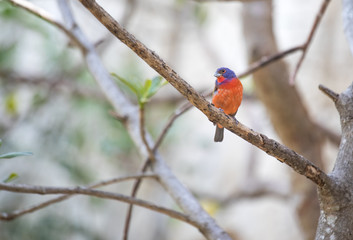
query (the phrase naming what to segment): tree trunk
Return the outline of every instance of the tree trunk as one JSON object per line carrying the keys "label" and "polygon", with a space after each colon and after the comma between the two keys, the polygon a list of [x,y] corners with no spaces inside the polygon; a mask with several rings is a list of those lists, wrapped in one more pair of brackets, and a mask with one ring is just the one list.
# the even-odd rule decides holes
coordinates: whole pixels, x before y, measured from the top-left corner
{"label": "tree trunk", "polygon": [[[333,98],[337,109],[339,113],[342,132],[342,136],[338,154],[333,171],[330,175],[332,182],[326,186],[319,189],[320,207],[321,208],[318,229],[317,228],[316,240],[324,240],[337,239],[348,240],[353,239],[353,83],[347,90],[339,95],[337,99]],[[343,0],[342,14],[343,16],[344,30],[353,55],[353,1],[349,0]]]}
{"label": "tree trunk", "polygon": [[329,240],[333,239],[348,240],[353,239],[353,157],[353,83],[346,91],[339,95],[338,99],[336,101],[336,107],[340,115],[342,133],[342,137],[340,146],[334,169],[330,175],[332,181],[322,188],[319,189],[319,193],[321,213],[319,220],[319,224],[316,236],[316,240]]}
{"label": "tree trunk", "polygon": [[[278,61],[260,70],[253,74],[255,89],[258,98],[262,101],[266,108],[272,123],[276,132],[281,139],[283,143],[313,162],[318,166],[322,167],[321,150],[322,142],[322,138],[315,129],[316,125],[311,121],[305,108],[295,87],[289,85],[289,76],[286,64],[282,61]],[[244,4],[243,11],[243,30],[248,52],[249,62],[254,62],[264,56],[275,54],[278,50],[272,27],[272,1],[262,1]],[[313,239],[315,235],[317,223],[319,216],[319,207],[316,186],[298,174],[294,173],[292,179],[294,193],[302,195],[303,199],[298,208],[298,214],[302,228],[306,239]]]}

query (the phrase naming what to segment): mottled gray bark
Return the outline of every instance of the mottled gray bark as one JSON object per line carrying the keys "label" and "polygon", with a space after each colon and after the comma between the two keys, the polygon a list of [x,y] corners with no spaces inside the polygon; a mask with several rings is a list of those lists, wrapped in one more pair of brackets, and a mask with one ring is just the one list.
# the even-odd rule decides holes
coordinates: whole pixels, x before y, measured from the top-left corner
{"label": "mottled gray bark", "polygon": [[[349,240],[353,239],[353,83],[347,90],[337,96],[328,94],[334,101],[339,114],[342,132],[342,136],[338,154],[333,171],[330,175],[331,181],[325,186],[319,188],[320,209],[321,207],[318,229],[317,228],[316,240],[330,240],[332,239]],[[345,33],[353,55],[353,0],[342,0],[342,13]]]}
{"label": "mottled gray bark", "polygon": [[338,99],[335,101],[336,107],[340,115],[342,133],[342,137],[338,155],[336,161],[334,168],[331,174],[330,173],[331,182],[319,189],[320,207],[321,209],[318,228],[316,236],[316,240],[333,240],[331,239],[349,240],[353,239],[353,157],[353,83],[346,91],[339,95]]}

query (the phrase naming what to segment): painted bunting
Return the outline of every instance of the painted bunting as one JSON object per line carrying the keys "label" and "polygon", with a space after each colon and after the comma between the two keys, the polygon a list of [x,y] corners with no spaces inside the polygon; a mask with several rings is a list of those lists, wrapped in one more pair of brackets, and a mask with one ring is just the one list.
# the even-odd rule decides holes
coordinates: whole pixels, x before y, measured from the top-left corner
{"label": "painted bunting", "polygon": [[[215,82],[215,87],[212,99],[212,104],[216,107],[223,110],[225,114],[227,114],[234,117],[237,112],[242,100],[243,92],[243,87],[240,81],[236,76],[234,72],[227,68],[223,67],[218,69],[214,75],[217,78]],[[223,126],[219,124],[216,124],[216,130],[214,138],[214,142],[220,142],[223,140],[224,130]]]}

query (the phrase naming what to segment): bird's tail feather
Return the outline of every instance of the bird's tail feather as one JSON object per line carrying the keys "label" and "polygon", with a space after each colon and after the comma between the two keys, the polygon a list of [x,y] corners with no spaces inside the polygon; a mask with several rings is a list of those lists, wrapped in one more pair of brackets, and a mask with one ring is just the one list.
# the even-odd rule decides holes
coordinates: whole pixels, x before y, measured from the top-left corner
{"label": "bird's tail feather", "polygon": [[223,127],[221,128],[217,126],[216,125],[216,130],[214,138],[215,143],[216,142],[222,142],[224,134],[224,129]]}

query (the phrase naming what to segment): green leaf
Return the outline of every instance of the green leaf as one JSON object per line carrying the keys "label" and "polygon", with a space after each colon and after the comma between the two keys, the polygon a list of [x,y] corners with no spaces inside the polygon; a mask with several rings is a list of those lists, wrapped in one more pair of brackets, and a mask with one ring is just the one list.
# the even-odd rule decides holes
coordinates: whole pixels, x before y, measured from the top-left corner
{"label": "green leaf", "polygon": [[0,159],[6,159],[18,157],[23,156],[29,156],[34,154],[31,152],[9,152],[11,153],[7,153],[0,155]]}
{"label": "green leaf", "polygon": [[152,85],[152,81],[151,79],[147,79],[145,82],[145,83],[142,89],[142,93],[140,98],[138,99],[140,104],[143,104],[149,101],[149,92]]}
{"label": "green leaf", "polygon": [[150,90],[149,88],[149,93],[148,98],[152,98],[151,97],[156,94],[159,89],[167,84],[168,84],[168,82],[160,76],[157,76],[152,79],[152,84]]}
{"label": "green leaf", "polygon": [[140,96],[140,91],[139,86],[136,85],[138,84],[133,84],[132,82],[125,79],[121,77],[114,73],[111,73],[112,76],[120,82],[124,84],[126,86],[138,97]]}
{"label": "green leaf", "polygon": [[19,177],[17,173],[11,173],[7,178],[2,181],[5,183],[7,183],[12,181],[18,178]]}
{"label": "green leaf", "polygon": [[144,104],[149,101],[152,96],[162,87],[168,83],[166,80],[165,80],[160,76],[158,76],[152,79],[146,79],[142,85],[140,81],[136,81],[131,80],[129,81],[121,77],[114,73],[111,73],[111,75],[125,86],[127,86],[129,90],[131,90],[136,96],[140,107],[143,108]]}
{"label": "green leaf", "polygon": [[0,138],[0,148],[2,145],[2,140]]}

